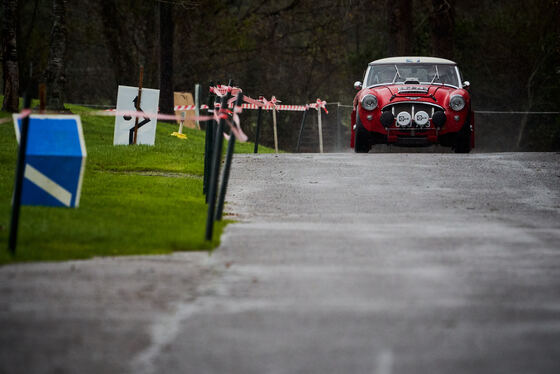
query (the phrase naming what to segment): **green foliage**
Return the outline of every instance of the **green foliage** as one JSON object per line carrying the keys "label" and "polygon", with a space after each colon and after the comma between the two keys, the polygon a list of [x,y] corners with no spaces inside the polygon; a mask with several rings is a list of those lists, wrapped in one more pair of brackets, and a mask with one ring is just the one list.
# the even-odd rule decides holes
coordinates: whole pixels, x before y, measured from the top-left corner
{"label": "green foliage", "polygon": [[[224,83],[231,78],[250,96],[275,96],[287,104],[301,104],[313,101],[318,97],[329,102],[350,103],[355,93],[351,83],[361,79],[368,62],[389,55],[395,37],[402,29],[390,34],[392,23],[387,11],[411,3],[412,34],[407,40],[407,55],[433,55],[433,39],[434,1],[404,1],[276,0],[196,1],[178,0],[174,2],[174,85],[176,91],[191,91],[197,82],[204,87],[211,81]],[[471,82],[475,109],[554,111],[560,106],[560,44],[560,3],[556,0],[455,0],[444,2],[454,8],[454,26],[450,32],[453,49],[449,58],[459,63],[465,79]],[[150,0],[96,1],[75,0],[68,10],[67,97],[72,102],[109,105],[115,101],[118,84],[137,85],[139,65],[144,65],[144,87],[159,88],[158,4]],[[20,31],[20,73],[22,89],[27,86],[31,62],[33,66],[32,89],[36,87],[46,67],[51,23],[49,1],[22,2],[19,9]],[[292,149],[298,129],[298,118],[287,116],[282,128],[281,147]],[[272,145],[272,131],[262,133],[262,144]],[[507,136],[507,124],[501,124],[503,136]]]}
{"label": "green foliage", "polygon": [[560,29],[557,20],[558,4],[551,1],[528,1],[515,0],[506,2],[485,1],[459,9],[456,22],[457,60],[462,65],[465,78],[471,81],[479,109],[530,110],[556,110],[560,101],[558,89],[560,78],[556,68],[559,55],[558,44]]}
{"label": "green foliage", "polygon": [[[95,256],[165,253],[181,250],[207,250],[217,246],[223,228],[227,221],[217,223],[213,240],[206,243],[204,236],[207,209],[202,192],[204,133],[196,130],[185,129],[188,138],[183,140],[169,135],[178,128],[176,124],[158,123],[156,146],[112,146],[114,118],[94,116],[90,109],[68,105],[73,112],[81,115],[88,155],[79,209],[26,206],[22,206],[17,254],[13,259],[7,251],[13,182],[17,153],[17,148],[12,122],[0,124],[0,244],[0,262],[79,259]],[[235,147],[237,152],[252,152],[252,144]],[[272,152],[269,148],[261,147],[262,152]],[[0,113],[0,118],[8,117],[8,113]]]}

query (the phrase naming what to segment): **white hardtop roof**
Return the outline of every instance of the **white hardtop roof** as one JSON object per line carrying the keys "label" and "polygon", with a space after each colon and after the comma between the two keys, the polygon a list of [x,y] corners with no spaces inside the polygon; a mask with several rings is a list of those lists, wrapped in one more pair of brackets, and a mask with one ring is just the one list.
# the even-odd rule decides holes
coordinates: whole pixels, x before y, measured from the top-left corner
{"label": "white hardtop roof", "polygon": [[432,57],[412,56],[403,56],[401,57],[392,57],[376,60],[369,63],[369,65],[386,64],[391,64],[414,63],[418,63],[439,64],[450,64],[455,65],[457,64],[453,61],[441,58]]}

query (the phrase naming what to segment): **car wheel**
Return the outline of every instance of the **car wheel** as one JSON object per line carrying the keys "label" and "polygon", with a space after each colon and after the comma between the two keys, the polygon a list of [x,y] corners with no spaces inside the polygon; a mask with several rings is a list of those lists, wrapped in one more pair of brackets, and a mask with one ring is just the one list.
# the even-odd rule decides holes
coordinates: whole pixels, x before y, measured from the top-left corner
{"label": "car wheel", "polygon": [[455,153],[469,153],[471,150],[471,133],[470,126],[467,122],[457,134],[456,140],[453,148]]}
{"label": "car wheel", "polygon": [[354,145],[354,149],[355,153],[368,153],[371,147],[369,136],[369,132],[364,128],[360,121],[358,115],[356,118],[355,140]]}

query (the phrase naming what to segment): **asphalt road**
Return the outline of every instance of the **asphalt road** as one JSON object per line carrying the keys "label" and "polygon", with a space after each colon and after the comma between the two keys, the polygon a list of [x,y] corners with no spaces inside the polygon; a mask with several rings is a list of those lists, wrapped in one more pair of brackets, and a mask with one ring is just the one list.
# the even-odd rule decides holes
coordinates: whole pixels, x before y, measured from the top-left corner
{"label": "asphalt road", "polygon": [[520,373],[560,373],[560,153],[493,154],[392,154],[263,155],[235,157],[227,206],[239,223],[228,226],[220,247],[212,255],[179,253],[169,256],[100,259],[55,264],[0,266],[0,373],[97,373],[101,372],[168,373],[430,373]]}

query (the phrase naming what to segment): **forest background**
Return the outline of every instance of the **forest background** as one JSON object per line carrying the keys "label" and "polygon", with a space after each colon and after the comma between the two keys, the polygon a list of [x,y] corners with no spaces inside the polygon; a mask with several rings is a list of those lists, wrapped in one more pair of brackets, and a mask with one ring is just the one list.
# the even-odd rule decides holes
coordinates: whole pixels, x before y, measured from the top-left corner
{"label": "forest background", "polygon": [[[172,91],[192,91],[196,82],[206,87],[210,81],[226,82],[230,78],[250,96],[275,96],[288,104],[312,103],[318,97],[329,102],[352,103],[354,81],[362,79],[367,63],[376,59],[396,55],[438,56],[456,61],[462,69],[463,77],[471,83],[474,109],[480,111],[558,112],[560,104],[560,5],[558,0],[313,0],[231,0],[225,1],[183,0],[2,0],[2,64],[3,110],[14,111],[13,91],[19,96],[28,89],[36,99],[38,85],[46,82],[49,105],[52,109],[62,109],[63,102],[114,106],[118,85],[137,86],[140,65],[144,67],[144,87],[161,89],[160,107],[162,112],[172,113]],[[516,137],[518,150],[560,150],[560,116],[521,114],[478,118],[499,130],[492,135]],[[281,147],[289,149],[297,132],[300,117],[294,117],[281,128]],[[516,121],[515,130],[508,126],[508,121]],[[271,143],[271,137],[265,133],[264,143]]]}

